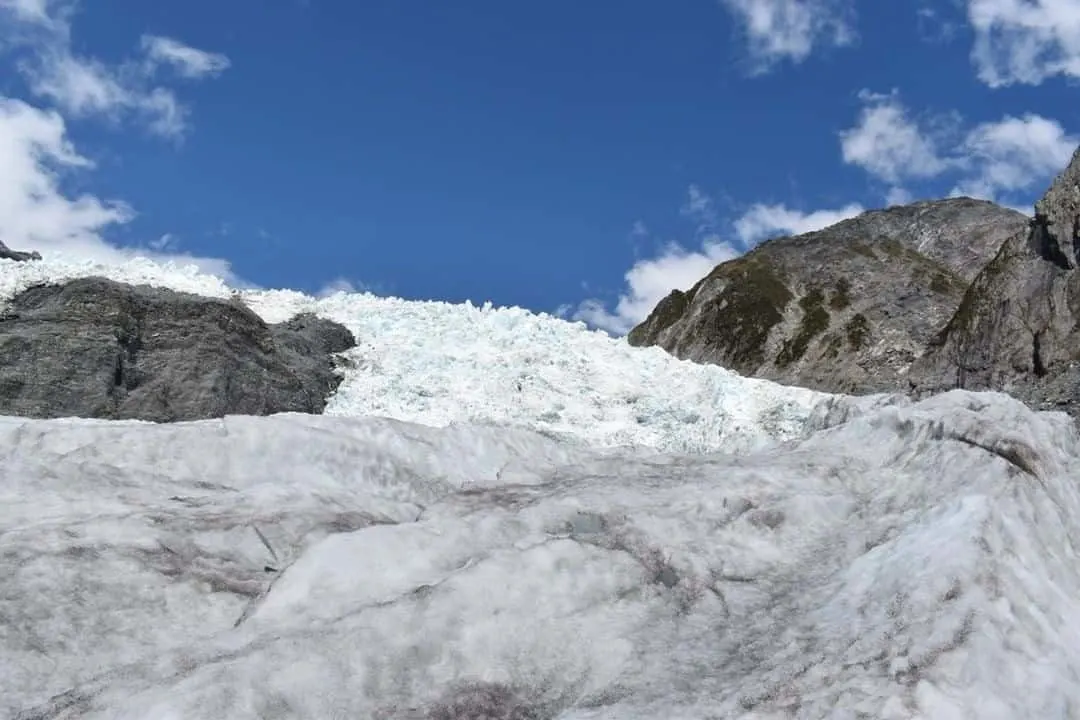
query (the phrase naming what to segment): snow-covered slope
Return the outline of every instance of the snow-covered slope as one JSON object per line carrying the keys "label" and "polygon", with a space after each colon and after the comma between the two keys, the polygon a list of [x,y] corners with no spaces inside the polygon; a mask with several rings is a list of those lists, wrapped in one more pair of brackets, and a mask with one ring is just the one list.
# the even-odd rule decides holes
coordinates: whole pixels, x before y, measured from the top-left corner
{"label": "snow-covered slope", "polygon": [[7,420],[0,424],[0,619],[0,716],[31,718],[558,718],[562,720],[684,718],[973,718],[997,720],[1072,718],[1080,711],[1080,559],[1076,554],[1080,497],[1071,468],[1080,450],[1067,417],[1032,414],[1008,397],[958,392],[910,406],[883,407],[784,448],[743,456],[601,455],[528,432],[469,427],[429,428],[387,420],[293,416],[238,418],[171,426],[96,422]]}
{"label": "snow-covered slope", "polygon": [[519,310],[407,301],[362,294],[340,294],[320,299],[290,291],[233,291],[215,278],[188,269],[165,267],[138,259],[122,265],[104,266],[51,260],[41,263],[4,263],[0,271],[0,299],[9,298],[32,284],[94,274],[125,282],[144,283],[215,297],[237,294],[268,322],[280,322],[306,310],[337,321],[355,333],[359,346],[346,355],[353,365],[325,412],[332,415],[356,416],[377,415],[437,426],[459,421],[525,426],[575,437],[593,446],[639,445],[674,451],[743,450],[774,440],[797,436],[811,407],[825,395],[738,376],[722,368],[679,361],[659,349],[638,350],[584,326]]}
{"label": "snow-covered slope", "polygon": [[[308,718],[570,720],[841,718],[1040,720],[1080,717],[1080,500],[1076,471],[1080,441],[1067,415],[1032,412],[1004,395],[958,391],[913,404],[903,399],[818,397],[655,358],[548,319],[363,298],[314,301],[279,292],[250,296],[267,316],[313,307],[341,314],[380,360],[348,379],[384,388],[391,400],[341,393],[338,410],[362,414],[381,401],[429,426],[376,417],[282,416],[157,425],[132,422],[0,420],[0,718],[211,720]],[[616,424],[626,391],[703,414],[714,396],[695,397],[709,387],[748,429],[703,436],[693,422]],[[569,385],[532,391],[570,406],[580,388],[597,400],[551,422],[482,383],[510,380],[530,348],[535,365]],[[743,453],[681,454],[651,452],[648,446],[743,448]],[[471,407],[439,395],[441,381],[478,394]],[[168,285],[227,294],[204,278],[173,276]],[[769,414],[780,419],[772,429],[753,424]],[[18,283],[0,266],[9,293]],[[647,447],[613,448],[627,439]],[[487,424],[460,422],[477,413]]]}

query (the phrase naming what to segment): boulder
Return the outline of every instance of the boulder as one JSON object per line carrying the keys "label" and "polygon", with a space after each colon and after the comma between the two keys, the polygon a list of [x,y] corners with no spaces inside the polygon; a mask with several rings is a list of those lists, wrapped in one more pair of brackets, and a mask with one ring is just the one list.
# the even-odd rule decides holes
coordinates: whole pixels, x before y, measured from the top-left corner
{"label": "boulder", "polygon": [[334,356],[356,345],[351,332],[337,323],[307,315],[270,326],[239,300],[221,300],[147,286],[134,286],[99,278],[83,278],[64,283],[31,287],[14,298],[0,317],[0,414],[44,418],[69,416],[170,422],[238,415],[266,415],[282,412],[320,413],[343,378],[336,372]]}

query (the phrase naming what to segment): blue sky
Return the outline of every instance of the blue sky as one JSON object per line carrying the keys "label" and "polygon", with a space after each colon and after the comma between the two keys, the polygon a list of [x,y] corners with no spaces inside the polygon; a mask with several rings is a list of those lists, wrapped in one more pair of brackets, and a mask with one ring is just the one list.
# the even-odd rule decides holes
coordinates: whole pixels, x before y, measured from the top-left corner
{"label": "blue sky", "polygon": [[909,200],[965,193],[1028,209],[1079,142],[1080,0],[886,0],[720,0],[514,3],[492,0],[448,3],[431,0],[188,0],[180,4],[137,0],[0,0],[0,239],[11,246],[109,260],[134,253],[187,258],[233,282],[318,292],[352,287],[414,299],[472,300],[560,313],[621,334],[674,287],[687,287],[712,267],[768,237],[815,229],[866,209]]}

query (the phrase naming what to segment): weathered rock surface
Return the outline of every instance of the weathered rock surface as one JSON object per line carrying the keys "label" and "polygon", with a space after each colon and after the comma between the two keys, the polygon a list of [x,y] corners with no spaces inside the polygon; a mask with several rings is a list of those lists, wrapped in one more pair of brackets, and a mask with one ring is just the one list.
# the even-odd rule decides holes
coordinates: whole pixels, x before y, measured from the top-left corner
{"label": "weathered rock surface", "polygon": [[20,262],[32,260],[41,260],[42,256],[38,252],[34,251],[25,252],[12,250],[5,245],[1,240],[0,243],[0,259],[8,259]]}
{"label": "weathered rock surface", "polygon": [[13,299],[0,319],[0,414],[42,418],[70,416],[167,422],[218,417],[228,414],[263,415],[287,411],[319,413],[342,379],[335,371],[333,355],[356,345],[351,332],[336,323],[305,314],[279,325],[268,325],[244,304],[143,286],[133,286],[98,278],[81,278],[62,285],[46,285],[30,288]]}
{"label": "weathered rock surface", "polygon": [[1080,273],[1077,269],[1080,255],[1080,149],[1038,204],[1029,232],[1012,236],[969,286],[958,309],[931,343],[926,354],[913,365],[909,388],[919,395],[956,387],[1005,390],[1036,407],[1061,409],[1080,416],[1080,287]]}
{"label": "weathered rock surface", "polygon": [[817,232],[767,241],[742,257],[720,265],[687,292],[673,291],[627,338],[632,345],[659,345],[680,358],[722,365],[744,374],[832,392],[859,393],[891,391],[907,386],[906,373],[959,308],[969,284],[1009,238],[1024,234],[1031,220],[1022,214],[984,201],[956,198],[872,211]]}

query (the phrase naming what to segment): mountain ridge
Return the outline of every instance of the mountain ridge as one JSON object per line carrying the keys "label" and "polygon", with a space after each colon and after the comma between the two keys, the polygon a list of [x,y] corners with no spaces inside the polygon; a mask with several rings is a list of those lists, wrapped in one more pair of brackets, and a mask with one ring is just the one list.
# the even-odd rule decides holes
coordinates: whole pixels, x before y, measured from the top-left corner
{"label": "mountain ridge", "polygon": [[673,291],[627,336],[631,346],[657,345],[682,359],[717,364],[744,374],[828,392],[863,393],[895,391],[906,386],[905,375],[961,304],[967,287],[1010,237],[1027,232],[1031,219],[1016,211],[973,198],[951,198],[873,210],[816,232],[770,239],[739,258],[718,265],[688,291]]}

